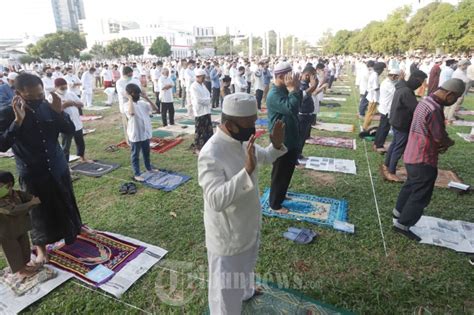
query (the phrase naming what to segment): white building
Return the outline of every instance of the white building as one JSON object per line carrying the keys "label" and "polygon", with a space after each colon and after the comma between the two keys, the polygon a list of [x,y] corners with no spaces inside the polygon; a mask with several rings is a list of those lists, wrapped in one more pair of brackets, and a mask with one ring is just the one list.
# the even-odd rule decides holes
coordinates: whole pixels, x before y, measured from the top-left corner
{"label": "white building", "polygon": [[194,42],[194,37],[192,32],[175,30],[170,28],[166,28],[158,24],[146,24],[133,26],[132,22],[123,22],[112,20],[106,20],[94,21],[84,20],[80,22],[80,27],[84,34],[85,32],[88,49],[97,44],[105,46],[115,39],[125,38],[140,43],[145,47],[144,56],[150,56],[149,50],[153,42],[157,37],[164,37],[171,46],[172,57],[177,58],[183,58],[192,56],[192,49]]}
{"label": "white building", "polygon": [[78,21],[85,18],[85,12],[83,2],[82,0],[51,0],[53,12],[54,17],[57,31],[79,31]]}

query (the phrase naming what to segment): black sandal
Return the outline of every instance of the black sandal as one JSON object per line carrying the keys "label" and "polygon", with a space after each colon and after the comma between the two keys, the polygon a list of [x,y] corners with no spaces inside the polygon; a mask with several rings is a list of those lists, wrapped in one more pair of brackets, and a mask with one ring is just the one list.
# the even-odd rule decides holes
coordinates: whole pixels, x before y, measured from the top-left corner
{"label": "black sandal", "polygon": [[123,195],[127,194],[129,189],[129,183],[125,183],[121,185],[119,191],[120,194]]}
{"label": "black sandal", "polygon": [[137,186],[133,183],[129,183],[128,186],[128,194],[135,194],[137,191]]}

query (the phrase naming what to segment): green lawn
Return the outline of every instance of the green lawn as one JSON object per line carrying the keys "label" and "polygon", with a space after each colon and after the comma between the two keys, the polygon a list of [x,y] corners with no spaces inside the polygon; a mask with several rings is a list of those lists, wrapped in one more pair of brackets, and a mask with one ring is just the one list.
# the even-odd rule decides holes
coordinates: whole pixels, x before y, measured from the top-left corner
{"label": "green lawn", "polygon": [[[357,175],[321,174],[299,169],[295,173],[289,190],[321,196],[346,199],[349,203],[349,221],[356,225],[356,234],[350,235],[306,223],[264,217],[257,271],[263,279],[274,282],[281,282],[317,300],[361,314],[412,314],[423,308],[434,314],[474,314],[474,273],[465,255],[441,248],[417,244],[391,231],[391,213],[401,185],[384,182],[377,171],[383,158],[371,150],[372,143],[366,144],[357,137],[359,122],[356,116],[358,104],[355,88],[342,107],[329,110],[323,107],[321,111],[337,111],[342,114],[336,119],[323,118],[328,122],[353,123],[357,131],[351,134],[322,132],[313,130],[313,134],[349,136],[357,139],[357,151],[306,145],[304,155],[355,159],[357,167]],[[87,157],[121,163],[121,168],[101,178],[82,177],[73,184],[83,221],[92,228],[119,233],[165,248],[170,252],[161,263],[153,268],[142,278],[118,302],[99,291],[89,289],[77,280],[71,280],[26,310],[27,313],[94,313],[98,314],[121,313],[199,314],[207,309],[206,273],[207,269],[207,256],[204,244],[203,201],[197,181],[196,157],[188,149],[193,137],[188,136],[186,141],[164,154],[151,154],[155,166],[191,175],[192,180],[175,191],[168,193],[141,187],[135,196],[122,196],[117,192],[121,182],[131,178],[129,151],[124,149],[114,153],[106,153],[103,148],[121,141],[123,137],[118,109],[114,108],[103,112],[104,120],[84,123],[87,128],[97,128],[96,132],[86,136]],[[474,221],[474,199],[472,195],[459,196],[452,191],[436,188],[432,201],[425,213],[436,217]],[[448,127],[449,132],[457,144],[440,158],[440,168],[455,170],[463,180],[474,185],[473,146],[457,136],[455,132],[469,132],[469,127]],[[296,245],[281,236],[291,226],[313,228],[321,236],[310,245]],[[170,271],[182,281],[170,298],[176,302],[183,298],[185,303],[171,303],[161,300],[163,290],[155,289],[170,277]],[[269,186],[271,166],[260,169],[260,190]],[[380,228],[369,173],[369,166],[373,177],[382,223]],[[0,159],[0,169],[15,171],[13,159]],[[463,106],[474,110],[474,97],[469,96]],[[268,145],[268,134],[257,141],[261,144]],[[104,93],[97,93],[94,99],[104,101]],[[381,235],[381,227],[385,236],[386,253]],[[4,259],[0,259],[0,268],[6,265]],[[367,161],[365,147],[369,153]],[[176,212],[176,218],[169,213]]]}

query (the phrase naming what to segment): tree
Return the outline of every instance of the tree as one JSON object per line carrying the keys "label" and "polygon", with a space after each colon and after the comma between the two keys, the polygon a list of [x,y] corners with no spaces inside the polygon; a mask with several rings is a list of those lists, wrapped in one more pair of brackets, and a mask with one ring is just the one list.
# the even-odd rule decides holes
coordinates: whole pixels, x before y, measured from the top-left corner
{"label": "tree", "polygon": [[216,45],[215,50],[217,55],[228,55],[232,53],[230,52],[235,52],[234,50],[233,43],[232,39],[230,35],[225,35],[221,36],[217,36],[216,41]]}
{"label": "tree", "polygon": [[96,44],[92,46],[89,52],[92,56],[98,59],[102,59],[111,57],[109,53],[107,52],[106,47],[103,46],[98,44]]}
{"label": "tree", "polygon": [[171,55],[171,48],[170,44],[166,41],[166,39],[162,37],[157,37],[153,42],[149,50],[149,54],[151,54],[160,57],[167,57]]}
{"label": "tree", "polygon": [[268,32],[268,39],[269,51],[268,53],[269,55],[276,54],[277,42],[277,33],[273,30],[272,30]]}
{"label": "tree", "polygon": [[131,55],[136,56],[143,55],[144,51],[143,45],[137,42],[129,40],[128,38],[120,38],[109,43],[106,47],[106,52],[110,54],[111,56],[116,57],[127,57]]}
{"label": "tree", "polygon": [[330,53],[337,54],[344,54],[349,52],[349,46],[348,48],[350,38],[353,36],[354,32],[346,30],[341,30],[337,32],[336,33],[332,38],[329,43],[327,49]]}
{"label": "tree", "polygon": [[92,54],[88,53],[81,53],[79,58],[81,62],[82,61],[89,61],[93,59],[95,57]]}
{"label": "tree", "polygon": [[38,57],[34,57],[30,55],[21,55],[18,59],[18,61],[22,64],[27,64],[35,62],[39,62],[41,61]]}
{"label": "tree", "polygon": [[322,35],[318,42],[318,45],[321,46],[323,52],[325,53],[329,52],[331,43],[333,37],[332,32],[330,29],[327,29]]}
{"label": "tree", "polygon": [[86,42],[84,37],[78,33],[74,32],[61,32],[47,34],[36,43],[35,45],[27,47],[28,53],[35,57],[59,59],[66,62],[73,58],[78,58],[81,50],[85,49],[87,47]]}

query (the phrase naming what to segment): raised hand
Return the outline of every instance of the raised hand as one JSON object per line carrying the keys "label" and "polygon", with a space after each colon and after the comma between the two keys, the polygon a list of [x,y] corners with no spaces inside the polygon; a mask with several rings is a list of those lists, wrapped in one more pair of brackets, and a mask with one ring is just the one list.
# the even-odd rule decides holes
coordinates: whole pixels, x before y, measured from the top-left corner
{"label": "raised hand", "polygon": [[52,100],[53,101],[49,103],[50,108],[56,112],[59,113],[61,113],[63,108],[62,107],[62,102],[61,98],[56,94],[57,93],[51,92]]}
{"label": "raised hand", "polygon": [[256,141],[255,135],[252,135],[248,142],[247,147],[247,157],[245,163],[245,168],[248,174],[251,175],[255,169],[256,165],[255,147],[254,145],[255,139]]}
{"label": "raised hand", "polygon": [[273,128],[272,132],[270,136],[271,141],[275,149],[281,149],[282,146],[284,141],[285,135],[285,125],[282,120],[277,120]]}
{"label": "raised hand", "polygon": [[24,120],[26,114],[24,101],[22,100],[20,96],[15,96],[12,101],[12,105],[15,116],[15,123],[19,126],[21,126]]}
{"label": "raised hand", "polygon": [[298,75],[296,75],[291,72],[290,72],[285,75],[284,81],[287,88],[290,92],[295,90],[299,88],[299,84],[300,84],[299,80]]}

